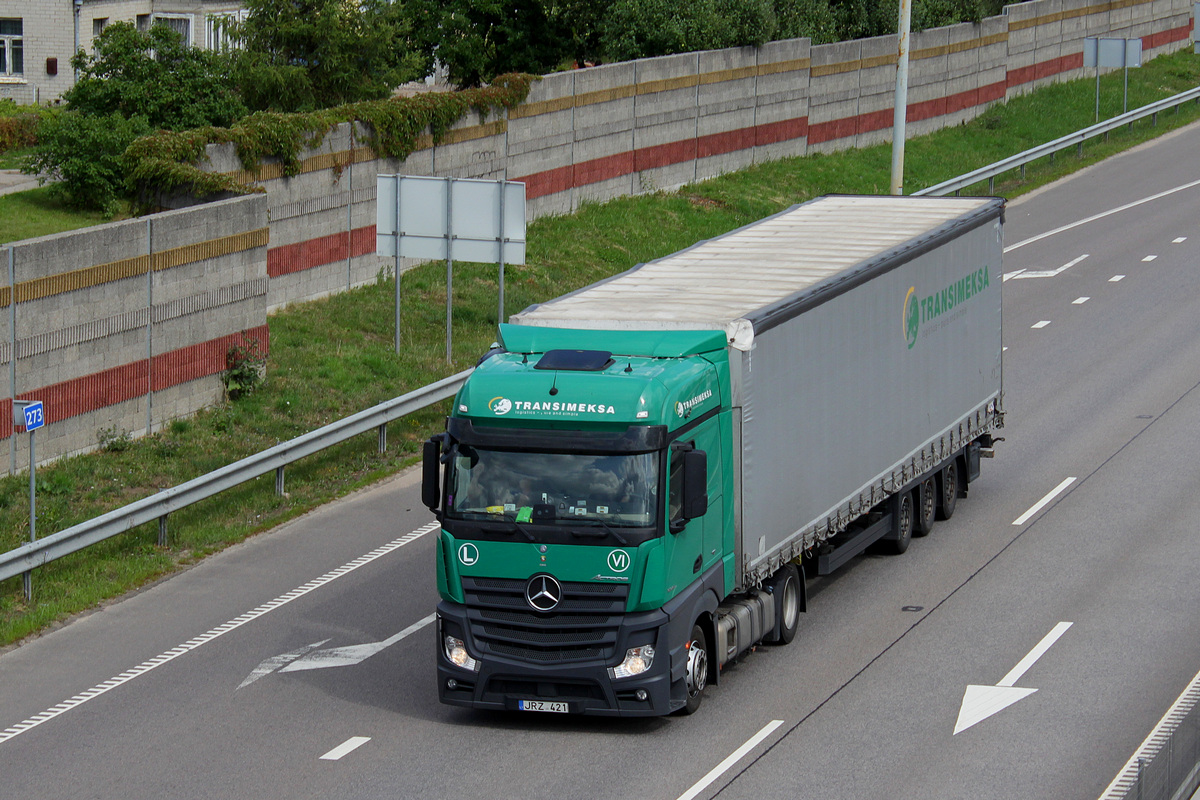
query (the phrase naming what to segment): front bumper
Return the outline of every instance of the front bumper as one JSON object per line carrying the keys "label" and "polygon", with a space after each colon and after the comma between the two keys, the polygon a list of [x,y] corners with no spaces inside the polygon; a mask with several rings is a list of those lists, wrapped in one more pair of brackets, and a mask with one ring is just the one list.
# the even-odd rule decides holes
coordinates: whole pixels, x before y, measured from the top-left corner
{"label": "front bumper", "polygon": [[[682,685],[676,686],[673,698],[671,674],[671,648],[667,636],[669,618],[662,610],[624,615],[615,629],[606,632],[601,655],[590,653],[582,658],[547,645],[519,654],[499,652],[502,648],[480,634],[487,626],[469,607],[444,601],[437,606],[438,622],[437,650],[439,699],[444,703],[488,710],[518,710],[521,699],[566,703],[569,713],[614,716],[659,716],[681,708],[685,701]],[[614,680],[607,671],[621,662],[629,648],[651,643],[657,652],[650,669],[639,675]],[[463,640],[470,655],[478,661],[478,670],[466,670],[448,661],[441,643],[447,634]],[[552,640],[556,629],[554,616],[545,617],[545,639]]]}

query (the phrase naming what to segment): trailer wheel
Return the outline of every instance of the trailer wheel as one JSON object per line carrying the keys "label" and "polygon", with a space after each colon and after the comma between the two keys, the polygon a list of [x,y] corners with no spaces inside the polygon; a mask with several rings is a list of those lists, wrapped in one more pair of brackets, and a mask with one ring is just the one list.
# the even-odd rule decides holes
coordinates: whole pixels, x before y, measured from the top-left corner
{"label": "trailer wheel", "polygon": [[677,712],[682,715],[689,715],[695,713],[699,708],[703,699],[703,693],[706,687],[708,678],[708,663],[707,640],[704,630],[698,622],[693,627],[687,650],[686,686],[687,694],[686,704]]}
{"label": "trailer wheel", "polygon": [[794,640],[798,629],[802,603],[799,573],[795,565],[787,564],[772,577],[771,586],[775,607],[776,625],[769,640],[772,643],[785,645]]}
{"label": "trailer wheel", "polygon": [[921,483],[916,491],[917,501],[917,515],[913,535],[921,538],[929,534],[935,520],[938,502],[936,477],[932,475]]}
{"label": "trailer wheel", "polygon": [[959,489],[958,461],[956,457],[940,472],[938,481],[940,490],[938,502],[937,519],[942,520],[947,520],[951,518],[955,510]]}
{"label": "trailer wheel", "polygon": [[892,536],[883,539],[881,543],[888,553],[895,555],[903,554],[908,548],[912,538],[915,519],[913,492],[905,492],[896,499],[894,527]]}

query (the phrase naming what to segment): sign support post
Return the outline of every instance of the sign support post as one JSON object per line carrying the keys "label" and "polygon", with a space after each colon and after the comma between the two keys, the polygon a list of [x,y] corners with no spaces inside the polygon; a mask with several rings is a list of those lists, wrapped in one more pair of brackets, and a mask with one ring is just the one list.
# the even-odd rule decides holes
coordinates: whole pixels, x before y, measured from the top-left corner
{"label": "sign support post", "polygon": [[[44,426],[45,422],[44,408],[41,401],[31,400],[13,400],[14,425],[23,425],[30,436],[29,441],[30,458],[29,477],[30,521],[30,542],[36,542],[36,517],[35,436],[36,430]],[[32,571],[25,571],[23,575],[23,586],[25,597],[27,602],[32,600]]]}

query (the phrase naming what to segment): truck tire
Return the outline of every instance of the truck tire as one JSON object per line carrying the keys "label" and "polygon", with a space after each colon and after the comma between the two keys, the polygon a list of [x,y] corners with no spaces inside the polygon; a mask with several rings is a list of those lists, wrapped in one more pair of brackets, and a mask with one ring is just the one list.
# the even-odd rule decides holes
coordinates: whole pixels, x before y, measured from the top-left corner
{"label": "truck tire", "polygon": [[916,505],[917,511],[913,535],[917,537],[924,537],[930,533],[936,516],[938,501],[936,476],[931,475],[919,485],[916,491]]}
{"label": "truck tire", "polygon": [[958,459],[954,457],[939,474],[938,479],[939,490],[938,501],[937,520],[947,520],[951,518],[955,510],[959,489],[959,482]]}
{"label": "truck tire", "polygon": [[893,555],[903,554],[908,548],[911,542],[915,521],[914,498],[914,492],[906,491],[897,498],[896,502],[893,534],[880,542],[886,552]]}
{"label": "truck tire", "polygon": [[701,705],[708,678],[708,661],[707,638],[702,626],[697,622],[693,627],[688,647],[685,681],[686,685],[686,705],[676,712],[681,715],[690,715],[696,712]]}
{"label": "truck tire", "polygon": [[776,625],[768,641],[771,643],[785,645],[793,641],[797,633],[802,605],[802,590],[798,568],[793,564],[785,564],[771,579],[770,584],[775,606]]}

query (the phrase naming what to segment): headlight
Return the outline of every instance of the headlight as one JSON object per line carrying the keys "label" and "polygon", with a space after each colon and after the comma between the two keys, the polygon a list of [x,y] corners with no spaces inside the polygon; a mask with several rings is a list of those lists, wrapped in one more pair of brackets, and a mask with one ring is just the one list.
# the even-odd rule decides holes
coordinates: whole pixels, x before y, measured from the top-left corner
{"label": "headlight", "polygon": [[652,666],[655,653],[654,648],[651,644],[637,647],[630,648],[621,664],[608,670],[611,678],[618,679],[640,675],[648,671]]}
{"label": "headlight", "polygon": [[443,641],[444,654],[449,661],[458,667],[475,672],[479,671],[480,663],[470,656],[462,640],[452,636],[446,635]]}

